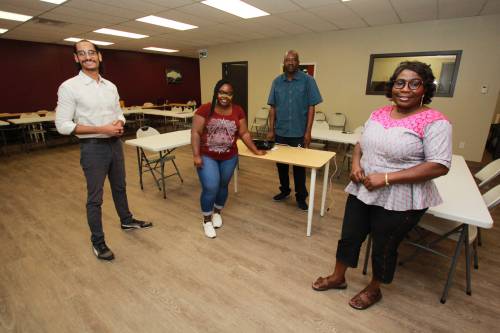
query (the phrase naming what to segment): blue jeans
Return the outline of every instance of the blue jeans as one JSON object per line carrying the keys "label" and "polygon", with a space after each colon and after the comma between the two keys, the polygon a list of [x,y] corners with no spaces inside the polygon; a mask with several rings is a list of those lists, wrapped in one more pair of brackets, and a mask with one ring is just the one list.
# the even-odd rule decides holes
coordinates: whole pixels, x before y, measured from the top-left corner
{"label": "blue jeans", "polygon": [[202,186],[202,191],[200,199],[202,214],[205,216],[211,215],[214,207],[221,209],[223,208],[228,196],[228,186],[238,161],[238,154],[228,160],[216,160],[202,154],[203,165],[201,168],[197,168],[198,175]]}

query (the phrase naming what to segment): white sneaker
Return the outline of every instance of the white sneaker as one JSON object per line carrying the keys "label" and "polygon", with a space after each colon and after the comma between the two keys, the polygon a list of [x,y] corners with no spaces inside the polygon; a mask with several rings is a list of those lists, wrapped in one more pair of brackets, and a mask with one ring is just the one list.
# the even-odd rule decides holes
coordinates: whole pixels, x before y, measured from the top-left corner
{"label": "white sneaker", "polygon": [[216,237],[216,233],[212,222],[202,222],[202,223],[206,237],[210,238],[214,238]]}
{"label": "white sneaker", "polygon": [[218,228],[222,227],[223,224],[221,215],[218,213],[214,213],[212,217],[212,221],[214,228]]}

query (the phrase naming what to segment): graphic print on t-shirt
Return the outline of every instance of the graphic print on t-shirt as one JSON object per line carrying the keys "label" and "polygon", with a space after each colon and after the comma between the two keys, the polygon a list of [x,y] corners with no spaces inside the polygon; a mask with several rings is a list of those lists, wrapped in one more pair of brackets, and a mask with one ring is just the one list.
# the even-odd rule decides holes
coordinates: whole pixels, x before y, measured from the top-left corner
{"label": "graphic print on t-shirt", "polygon": [[237,128],[236,123],[232,120],[222,119],[216,118],[212,118],[207,125],[207,146],[209,151],[217,153],[224,153],[229,152],[233,144],[234,139],[237,132]]}

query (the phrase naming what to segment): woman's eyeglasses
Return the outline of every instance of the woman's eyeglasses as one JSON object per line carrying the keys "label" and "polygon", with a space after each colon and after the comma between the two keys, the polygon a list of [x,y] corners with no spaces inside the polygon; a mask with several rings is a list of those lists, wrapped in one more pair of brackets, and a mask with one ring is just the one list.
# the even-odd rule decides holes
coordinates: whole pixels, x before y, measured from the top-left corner
{"label": "woman's eyeglasses", "polygon": [[421,85],[422,87],[423,81],[420,79],[412,79],[408,81],[407,81],[403,79],[399,79],[394,81],[393,87],[397,89],[402,89],[408,84],[409,89],[413,90],[417,90]]}

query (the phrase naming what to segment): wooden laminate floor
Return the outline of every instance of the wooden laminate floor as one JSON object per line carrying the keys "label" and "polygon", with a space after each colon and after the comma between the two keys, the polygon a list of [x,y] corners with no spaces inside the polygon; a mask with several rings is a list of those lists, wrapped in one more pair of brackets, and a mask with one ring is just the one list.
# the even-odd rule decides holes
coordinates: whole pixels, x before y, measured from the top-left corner
{"label": "wooden laminate floor", "polygon": [[[113,262],[101,262],[92,255],[85,215],[86,188],[79,162],[79,146],[73,145],[0,157],[0,332],[335,332],[495,332],[500,324],[500,235],[498,226],[483,233],[483,246],[480,250],[480,269],[472,273],[472,297],[465,294],[465,278],[463,254],[446,305],[440,304],[439,300],[449,265],[446,259],[427,254],[398,269],[394,283],[383,288],[384,297],[380,304],[361,312],[350,308],[346,302],[370,280],[357,269],[348,271],[348,289],[340,291],[314,292],[310,284],[317,276],[329,273],[332,269],[346,198],[343,189],[347,181],[345,177],[334,181],[332,209],[322,218],[318,217],[321,185],[318,180],[312,236],[306,237],[306,213],[296,209],[294,200],[278,203],[271,201],[279,186],[274,164],[246,158],[241,159],[238,194],[232,191],[223,213],[224,225],[214,240],[206,239],[202,231],[199,201],[200,186],[192,164],[190,146],[176,150],[177,161],[185,181],[182,185],[176,176],[167,180],[167,201],[153,185],[152,178],[145,174],[145,190],[141,191],[138,183],[135,149],[125,146],[129,204],[136,217],[153,221],[153,229],[125,232],[120,229],[107,181],[105,187],[103,217],[107,243],[117,256]],[[401,257],[410,252],[411,248],[405,244],[400,251]],[[451,250],[454,245],[451,241],[441,248]]]}

